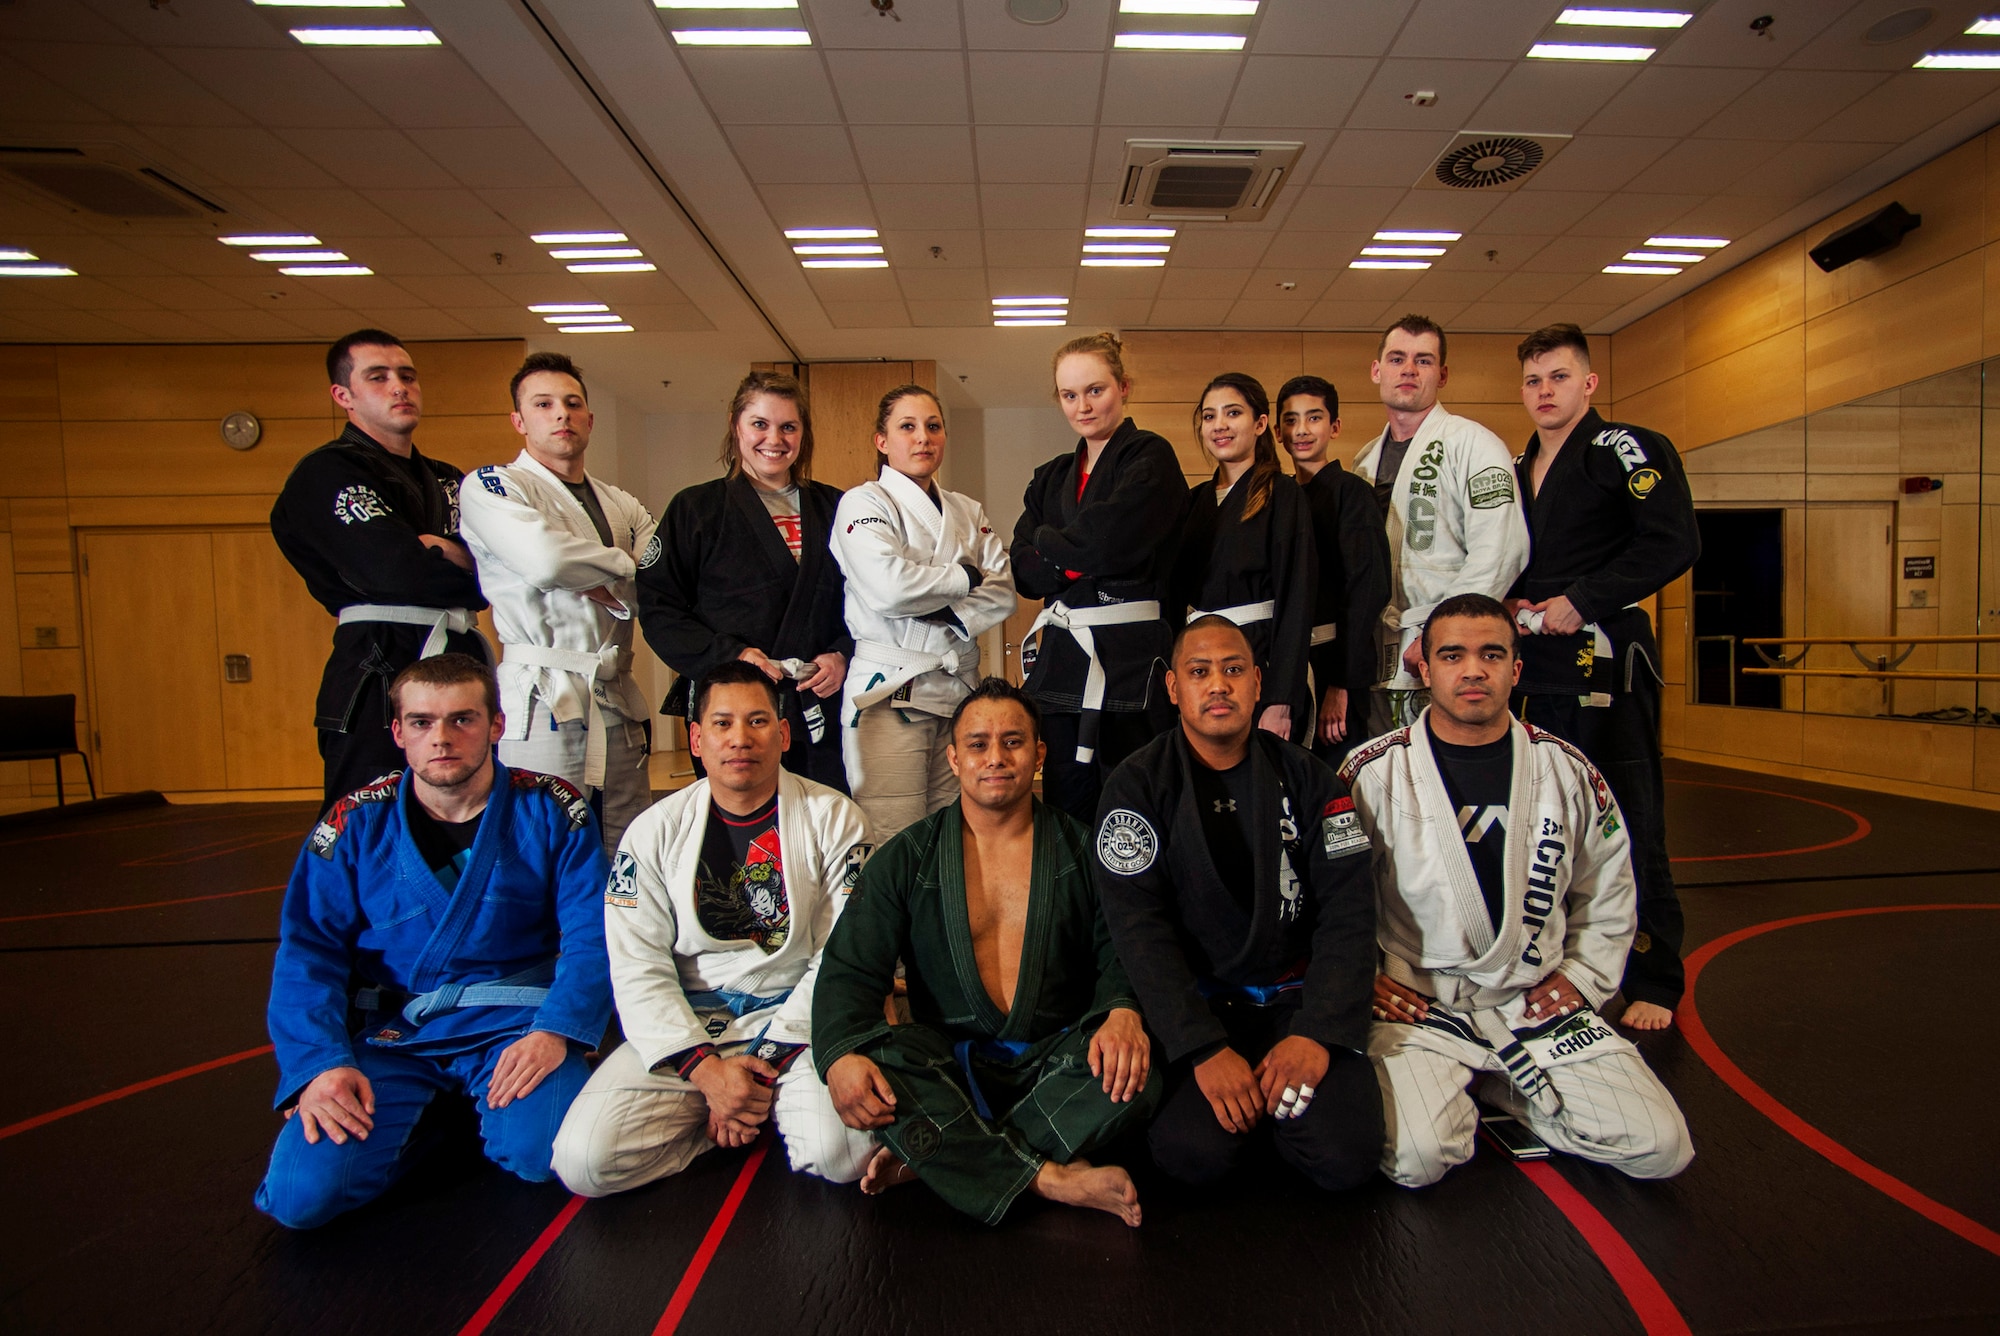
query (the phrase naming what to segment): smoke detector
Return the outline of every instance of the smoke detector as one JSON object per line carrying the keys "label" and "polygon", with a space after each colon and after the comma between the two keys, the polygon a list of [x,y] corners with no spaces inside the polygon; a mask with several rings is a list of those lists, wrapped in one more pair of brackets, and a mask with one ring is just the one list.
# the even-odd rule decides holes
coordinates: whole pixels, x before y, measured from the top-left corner
{"label": "smoke detector", "polygon": [[1129,140],[1127,146],[1123,186],[1111,216],[1119,219],[1224,222],[1257,221],[1266,215],[1279,189],[1303,150],[1302,142]]}
{"label": "smoke detector", "polygon": [[1461,131],[1415,184],[1418,189],[1513,191],[1553,158],[1573,137],[1564,135]]}

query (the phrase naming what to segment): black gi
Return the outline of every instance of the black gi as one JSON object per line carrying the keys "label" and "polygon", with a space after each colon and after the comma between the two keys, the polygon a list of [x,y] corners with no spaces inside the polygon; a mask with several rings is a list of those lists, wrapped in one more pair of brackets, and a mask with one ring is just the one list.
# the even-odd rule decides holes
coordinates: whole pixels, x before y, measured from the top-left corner
{"label": "black gi", "polygon": [[[270,527],[279,548],[304,581],[311,596],[335,616],[349,605],[376,604],[473,611],[487,607],[474,572],[461,569],[418,539],[421,534],[458,539],[461,470],[414,450],[405,461],[351,423],[338,438],[309,453],[294,466],[271,512]],[[422,626],[358,621],[336,627],[315,708],[327,804],[408,763],[389,731],[388,683],[419,656],[430,631]],[[489,660],[489,648],[476,630],[449,634],[444,648]]]}
{"label": "black gi", "polygon": [[[1175,536],[1186,501],[1186,481],[1170,443],[1126,419],[1106,444],[1078,497],[1078,475],[1087,456],[1085,443],[1037,468],[1029,483],[1009,554],[1018,593],[1080,610],[1133,601],[1158,600],[1162,619],[1090,628],[1107,681],[1102,711],[1086,714],[1082,705],[1089,660],[1068,631],[1045,626],[1033,647],[1023,646],[1024,685],[1043,711],[1045,800],[1087,824],[1094,818],[1102,777],[1171,719],[1160,678],[1172,639],[1167,620]],[[1076,761],[1079,742],[1096,750],[1091,762]]]}
{"label": "black gi", "polygon": [[1310,713],[1307,677],[1309,640],[1317,606],[1318,562],[1310,510],[1295,480],[1281,474],[1275,478],[1266,504],[1245,520],[1249,477],[1240,478],[1218,507],[1213,480],[1204,480],[1190,489],[1172,582],[1173,603],[1167,615],[1179,625],[1189,610],[1213,612],[1269,600],[1276,604],[1274,617],[1243,626],[1262,676],[1262,693],[1255,709],[1259,717],[1268,705],[1290,706],[1296,740],[1301,718]]}
{"label": "black gi", "polygon": [[[1391,595],[1391,558],[1385,522],[1370,485],[1335,461],[1329,461],[1300,486],[1312,515],[1319,574],[1315,627],[1331,624],[1337,628],[1334,638],[1313,645],[1309,651],[1316,696],[1308,713],[1312,752],[1336,768],[1351,748],[1366,739],[1370,697],[1378,672],[1376,636],[1381,614]],[[1341,742],[1329,743],[1319,738],[1317,712],[1329,688],[1342,687],[1348,691],[1347,734]]]}
{"label": "black gi", "polygon": [[[802,545],[796,561],[749,478],[740,474],[684,489],[673,498],[658,529],[658,544],[643,554],[636,576],[641,625],[648,644],[680,676],[661,713],[687,717],[693,681],[752,647],[774,659],[810,659],[831,651],[852,658],[853,642],[844,622],[844,576],[828,544],[841,491],[823,482],[799,483]],[[793,741],[782,762],[786,769],[847,792],[840,734],[840,693],[827,697],[781,688]],[[816,705],[820,737],[815,743],[807,710]]]}
{"label": "black gi", "polygon": [[1588,630],[1566,636],[1524,635],[1522,641],[1523,672],[1514,704],[1522,718],[1578,746],[1608,781],[1628,824],[1638,896],[1638,927],[1622,987],[1628,999],[1674,1008],[1685,989],[1680,951],[1684,928],[1665,841],[1661,755],[1659,650],[1646,611],[1628,605],[1650,597],[1690,568],[1700,554],[1700,542],[1693,504],[1680,458],[1668,438],[1635,425],[1606,422],[1592,409],[1579,420],[1546,472],[1539,494],[1530,487],[1541,438],[1532,437],[1516,468],[1532,542],[1530,561],[1510,595],[1537,603],[1561,594],[1609,639],[1611,654],[1603,658]]}
{"label": "black gi", "polygon": [[[1323,1189],[1354,1187],[1377,1172],[1385,1140],[1380,1089],[1366,1052],[1377,951],[1369,847],[1344,784],[1309,752],[1257,729],[1251,734],[1256,840],[1249,869],[1220,870],[1210,853],[1196,801],[1192,767],[1199,765],[1178,726],[1135,753],[1106,780],[1096,838],[1096,875],[1106,921],[1167,1065],[1166,1094],[1148,1136],[1156,1163],[1173,1177],[1199,1184],[1217,1183],[1244,1162],[1254,1140],[1222,1128],[1192,1071],[1226,1044],[1253,1066],[1280,1040],[1295,1033],[1325,1045],[1331,1061],[1304,1116],[1265,1121],[1280,1156]],[[1248,913],[1227,883],[1248,875],[1254,890]]]}

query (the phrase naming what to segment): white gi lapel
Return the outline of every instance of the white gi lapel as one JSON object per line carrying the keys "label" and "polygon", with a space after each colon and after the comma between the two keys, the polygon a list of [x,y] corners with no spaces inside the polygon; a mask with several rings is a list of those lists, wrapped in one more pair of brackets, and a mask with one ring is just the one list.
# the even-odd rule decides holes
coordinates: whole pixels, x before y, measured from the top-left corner
{"label": "white gi lapel", "polygon": [[948,513],[940,510],[920,485],[894,469],[885,467],[877,481],[904,519],[903,536],[907,547],[931,555],[948,552],[950,539]]}
{"label": "white gi lapel", "polygon": [[535,507],[552,520],[557,519],[571,536],[584,537],[596,541],[598,536],[595,526],[584,507],[565,483],[524,449],[510,467],[528,472],[540,482],[554,504],[553,508],[539,504]]}
{"label": "white gi lapel", "polygon": [[[1453,909],[1470,948],[1489,955],[1494,935],[1483,895],[1458,823],[1458,812],[1444,784],[1430,740],[1429,706],[1425,711],[1410,728],[1413,779],[1419,791],[1419,811],[1444,814],[1436,830],[1440,847],[1439,855],[1451,892]],[[1454,973],[1472,971],[1473,963],[1453,968]],[[1510,862],[1512,837],[1510,829]]]}

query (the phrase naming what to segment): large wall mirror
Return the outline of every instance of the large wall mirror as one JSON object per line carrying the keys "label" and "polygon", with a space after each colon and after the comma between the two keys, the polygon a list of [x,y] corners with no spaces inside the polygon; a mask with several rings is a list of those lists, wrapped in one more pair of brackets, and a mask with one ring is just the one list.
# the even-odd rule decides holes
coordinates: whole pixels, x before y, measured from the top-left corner
{"label": "large wall mirror", "polygon": [[[2000,722],[2000,682],[1973,681],[1971,674],[2000,674],[2000,644],[1934,642],[2000,631],[2000,358],[1689,451],[1685,458],[1702,531],[1704,553],[1690,580],[1689,699],[1695,703],[1990,726]],[[1836,670],[1960,674],[1967,677],[1878,679],[1819,675]],[[1780,637],[1792,643],[1759,647],[1750,642]],[[1754,671],[1775,665],[1788,670],[1780,675]],[[1803,644],[1801,638],[1857,642]]]}

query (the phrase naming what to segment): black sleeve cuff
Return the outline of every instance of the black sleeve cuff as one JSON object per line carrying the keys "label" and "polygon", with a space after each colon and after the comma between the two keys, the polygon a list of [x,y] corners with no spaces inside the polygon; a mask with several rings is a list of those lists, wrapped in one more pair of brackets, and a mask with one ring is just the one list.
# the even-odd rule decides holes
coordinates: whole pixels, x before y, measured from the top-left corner
{"label": "black sleeve cuff", "polygon": [[702,1043],[671,1056],[661,1065],[670,1068],[678,1076],[685,1080],[690,1078],[692,1072],[704,1061],[717,1055],[718,1051],[713,1044]]}

